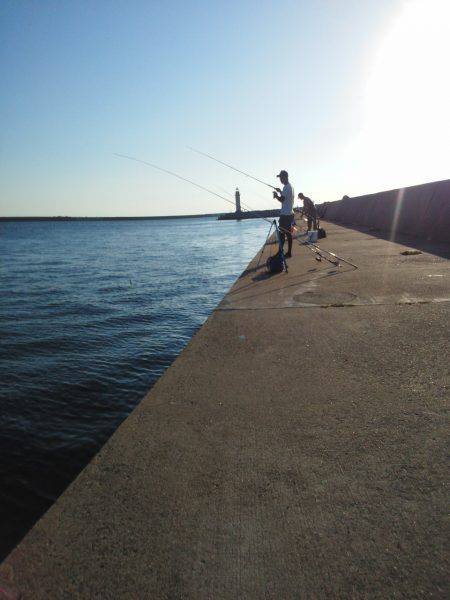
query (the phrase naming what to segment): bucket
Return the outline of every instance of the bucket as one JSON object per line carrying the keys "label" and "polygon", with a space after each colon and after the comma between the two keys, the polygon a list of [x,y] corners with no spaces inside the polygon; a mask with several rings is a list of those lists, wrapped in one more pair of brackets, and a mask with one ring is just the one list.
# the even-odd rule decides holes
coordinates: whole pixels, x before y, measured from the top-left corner
{"label": "bucket", "polygon": [[313,243],[317,242],[318,238],[318,232],[316,231],[309,231],[308,234],[308,242]]}

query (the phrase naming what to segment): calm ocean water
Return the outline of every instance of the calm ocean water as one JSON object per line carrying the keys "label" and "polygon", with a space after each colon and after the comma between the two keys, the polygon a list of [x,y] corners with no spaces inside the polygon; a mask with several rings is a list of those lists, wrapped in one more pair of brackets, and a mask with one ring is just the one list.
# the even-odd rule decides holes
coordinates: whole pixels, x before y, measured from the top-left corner
{"label": "calm ocean water", "polygon": [[220,222],[209,218],[148,221],[0,222],[0,559],[11,549],[81,470],[176,357],[211,312],[264,241],[269,225],[261,220]]}

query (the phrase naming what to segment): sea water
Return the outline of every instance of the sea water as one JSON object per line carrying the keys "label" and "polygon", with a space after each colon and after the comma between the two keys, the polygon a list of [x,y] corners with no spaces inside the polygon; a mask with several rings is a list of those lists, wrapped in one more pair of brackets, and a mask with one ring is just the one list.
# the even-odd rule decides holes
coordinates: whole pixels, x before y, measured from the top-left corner
{"label": "sea water", "polygon": [[219,222],[214,217],[152,220],[0,222],[0,559],[13,547],[87,463],[173,361],[218,303],[264,242],[269,225],[261,220]]}

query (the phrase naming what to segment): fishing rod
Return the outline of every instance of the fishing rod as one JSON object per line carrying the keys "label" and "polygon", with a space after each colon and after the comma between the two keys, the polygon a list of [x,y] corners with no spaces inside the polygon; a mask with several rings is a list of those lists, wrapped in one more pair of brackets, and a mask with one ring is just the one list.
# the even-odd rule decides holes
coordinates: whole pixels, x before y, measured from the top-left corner
{"label": "fishing rod", "polygon": [[187,148],[194,152],[204,156],[227,167],[256,181],[260,183],[269,187],[274,190],[277,190],[277,188],[241,170],[236,168],[231,165],[220,160],[216,158],[211,155],[194,148],[188,145]]}
{"label": "fishing rod", "polygon": [[[227,198],[222,195],[217,193],[212,190],[178,174],[174,172],[164,168],[160,167],[157,165],[141,159],[127,155],[118,153],[114,153],[114,157],[115,156],[133,161],[144,164],[164,173],[171,175],[196,187],[202,190],[214,195],[231,204],[235,207],[235,202]],[[267,222],[271,223],[273,221],[262,215],[261,215],[259,211],[255,211],[247,206],[247,205],[241,202],[241,206],[243,206],[247,211],[254,212],[260,218]]]}
{"label": "fishing rod", "polygon": [[[198,154],[206,157],[225,166],[258,182],[277,191],[280,189],[259,179],[250,174],[243,171],[234,167],[233,166],[218,159],[209,154],[194,148],[188,145],[187,148],[194,152]],[[280,231],[286,233],[290,233],[286,228],[279,227]],[[262,216],[260,217],[265,219],[264,220],[268,221],[269,220]],[[258,212],[253,210],[246,207],[253,212]],[[246,205],[241,202],[242,206]]]}
{"label": "fishing rod", "polygon": [[341,262],[341,261],[346,263],[350,265],[356,269],[358,269],[358,266],[332,252],[319,247],[315,244],[311,242],[308,242],[308,244],[316,249],[326,253],[333,257],[338,261]]}
{"label": "fishing rod", "polygon": [[305,246],[315,255],[315,259],[320,262],[321,262],[323,258],[325,260],[329,262],[335,266],[340,266],[340,264],[338,260],[334,260],[324,255],[317,249],[312,247],[309,243],[305,241],[300,243]]}
{"label": "fishing rod", "polygon": [[114,153],[114,156],[134,161],[140,163],[144,164],[153,168],[160,171],[173,176],[181,180],[189,183],[194,186],[218,197],[234,205],[234,202],[215,192],[207,188],[172,171],[167,170],[152,163],[130,156],[118,153]]}
{"label": "fishing rod", "polygon": [[215,187],[219,190],[220,190],[232,198],[234,198],[234,194],[228,190],[223,187],[216,184],[213,186]]}

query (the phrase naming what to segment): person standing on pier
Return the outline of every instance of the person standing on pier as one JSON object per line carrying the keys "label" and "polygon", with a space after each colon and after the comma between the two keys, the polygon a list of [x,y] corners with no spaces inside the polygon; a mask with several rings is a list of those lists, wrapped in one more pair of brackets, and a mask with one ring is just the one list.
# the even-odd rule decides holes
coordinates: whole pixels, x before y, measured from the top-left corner
{"label": "person standing on pier", "polygon": [[284,254],[285,258],[290,258],[292,250],[292,236],[291,229],[293,224],[294,218],[293,206],[294,202],[294,191],[292,186],[289,182],[287,171],[281,170],[277,176],[283,185],[283,189],[277,188],[273,193],[273,197],[281,203],[279,222],[280,234],[282,249],[284,248],[285,239],[287,238],[288,242],[288,252]]}
{"label": "person standing on pier", "polygon": [[317,229],[317,211],[315,206],[312,200],[308,197],[304,196],[303,192],[298,194],[298,199],[301,199],[303,202],[303,208],[302,215],[306,216],[307,218],[308,231],[310,231],[312,226],[314,231]]}

